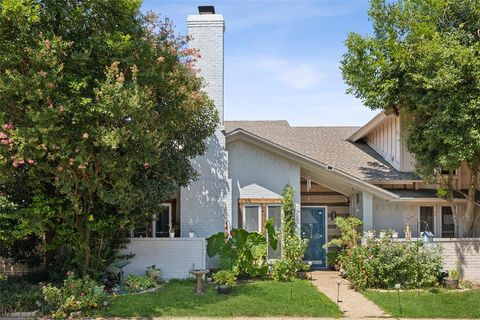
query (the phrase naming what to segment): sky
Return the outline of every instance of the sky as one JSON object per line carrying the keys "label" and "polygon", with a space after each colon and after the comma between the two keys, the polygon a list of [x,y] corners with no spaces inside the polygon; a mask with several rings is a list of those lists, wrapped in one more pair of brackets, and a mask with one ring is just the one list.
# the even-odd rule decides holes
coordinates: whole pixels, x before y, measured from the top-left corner
{"label": "sky", "polygon": [[183,35],[187,34],[186,19],[189,14],[197,14],[197,5],[214,5],[216,12],[224,15],[225,23],[225,120],[288,120],[291,125],[300,126],[336,126],[341,125],[356,126],[365,124],[377,113],[362,105],[361,101],[346,93],[346,87],[340,71],[340,62],[346,50],[344,42],[349,32],[356,32],[364,35],[372,32],[371,24],[368,18],[368,0],[341,0],[327,1],[319,0],[301,1],[245,0],[241,1],[225,0],[220,1],[206,0],[202,1],[186,0],[144,0],[142,11],[153,11],[172,20],[178,33]]}

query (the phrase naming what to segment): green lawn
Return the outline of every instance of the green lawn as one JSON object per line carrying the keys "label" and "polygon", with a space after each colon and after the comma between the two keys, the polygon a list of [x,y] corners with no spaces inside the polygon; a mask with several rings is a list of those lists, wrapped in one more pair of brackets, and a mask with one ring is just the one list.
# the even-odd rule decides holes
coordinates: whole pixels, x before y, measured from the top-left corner
{"label": "green lawn", "polygon": [[458,292],[443,289],[432,291],[421,291],[417,293],[416,291],[400,292],[401,313],[399,306],[399,301],[397,292],[390,292],[368,291],[364,292],[365,296],[391,315],[397,317],[420,318],[480,318],[480,290]]}
{"label": "green lawn", "polygon": [[341,315],[336,305],[324,295],[318,292],[308,280],[296,280],[292,282],[257,281],[238,285],[230,295],[219,295],[212,286],[208,287],[204,295],[197,296],[193,294],[193,281],[171,281],[158,291],[139,295],[119,296],[111,299],[109,308],[102,316],[134,317],[167,316],[215,316],[219,317],[242,316],[284,316],[337,317]]}

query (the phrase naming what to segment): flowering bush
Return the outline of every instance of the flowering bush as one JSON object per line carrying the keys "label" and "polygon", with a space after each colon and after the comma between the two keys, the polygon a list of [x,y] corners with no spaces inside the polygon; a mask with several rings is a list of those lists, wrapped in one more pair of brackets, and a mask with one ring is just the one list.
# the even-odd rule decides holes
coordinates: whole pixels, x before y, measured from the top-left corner
{"label": "flowering bush", "polygon": [[419,242],[394,242],[389,237],[381,239],[369,239],[365,245],[354,247],[344,251],[340,255],[340,260],[346,276],[351,282],[354,287],[358,289],[373,288],[392,288],[397,284],[401,284],[402,288],[431,287],[436,285],[438,281],[438,276],[442,266],[442,261],[440,247],[436,245],[430,245],[426,246]]}
{"label": "flowering bush", "polygon": [[103,287],[98,285],[96,282],[87,276],[83,278],[75,278],[74,272],[68,272],[62,287],[58,287],[48,284],[42,288],[44,303],[43,308],[45,312],[50,314],[53,319],[66,319],[74,313],[80,314],[83,311],[100,308],[106,304],[106,297],[103,291]]}

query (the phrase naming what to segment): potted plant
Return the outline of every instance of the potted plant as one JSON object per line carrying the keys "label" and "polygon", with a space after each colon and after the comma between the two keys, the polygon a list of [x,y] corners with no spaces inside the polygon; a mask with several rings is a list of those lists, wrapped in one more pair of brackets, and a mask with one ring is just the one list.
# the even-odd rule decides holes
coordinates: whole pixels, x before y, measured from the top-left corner
{"label": "potted plant", "polygon": [[460,286],[459,285],[460,274],[457,268],[451,270],[449,270],[448,275],[448,276],[445,280],[445,284],[446,288],[451,289],[456,289]]}
{"label": "potted plant", "polygon": [[174,238],[175,236],[175,232],[177,228],[178,227],[174,225],[170,225],[169,228],[169,236],[170,238]]}
{"label": "potted plant", "polygon": [[385,238],[387,235],[387,231],[385,230],[381,230],[379,234],[380,239],[381,238]]}
{"label": "potted plant", "polygon": [[194,237],[194,233],[193,230],[190,230],[189,233],[189,238],[193,238]]}
{"label": "potted plant", "polygon": [[340,269],[340,266],[338,262],[338,258],[339,256],[338,251],[329,251],[327,254],[327,263],[329,267],[337,271],[341,270]]}
{"label": "potted plant", "polygon": [[217,285],[217,289],[218,293],[227,294],[231,292],[232,288],[236,283],[236,278],[237,280],[236,274],[234,271],[224,270],[220,270],[213,275],[213,280],[216,285]]}
{"label": "potted plant", "polygon": [[161,270],[156,268],[156,265],[152,265],[148,267],[147,266],[146,273],[147,277],[154,279],[158,281],[160,278],[160,276]]}

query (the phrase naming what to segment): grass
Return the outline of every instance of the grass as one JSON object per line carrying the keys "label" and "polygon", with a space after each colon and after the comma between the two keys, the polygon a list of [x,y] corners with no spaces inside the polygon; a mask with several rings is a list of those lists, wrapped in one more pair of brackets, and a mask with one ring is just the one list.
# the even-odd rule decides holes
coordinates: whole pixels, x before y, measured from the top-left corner
{"label": "grass", "polygon": [[226,317],[237,316],[297,316],[320,317],[340,317],[341,314],[336,305],[324,295],[317,290],[308,280],[296,280],[291,282],[258,281],[241,284],[235,287],[232,293],[228,295],[219,295],[211,285],[207,287],[205,294],[198,296],[193,294],[193,281],[171,281],[158,291],[144,294],[119,296],[111,299],[109,308],[102,316],[134,317],[195,316]]}
{"label": "grass", "polygon": [[421,291],[410,291],[400,292],[401,313],[400,311],[398,293],[394,291],[390,292],[378,291],[369,291],[363,292],[365,296],[391,315],[395,317],[422,318],[480,318],[480,309],[479,305],[480,299],[480,290],[475,290],[459,292],[440,289],[441,290]]}

